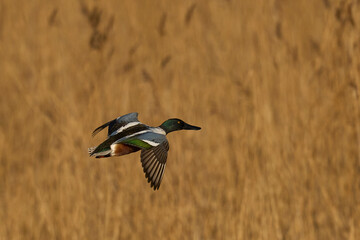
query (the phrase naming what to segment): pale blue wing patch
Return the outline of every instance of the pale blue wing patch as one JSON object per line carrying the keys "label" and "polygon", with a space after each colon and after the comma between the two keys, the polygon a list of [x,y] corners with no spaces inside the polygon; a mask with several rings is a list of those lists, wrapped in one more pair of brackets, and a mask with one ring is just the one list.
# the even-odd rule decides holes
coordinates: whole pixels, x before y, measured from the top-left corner
{"label": "pale blue wing patch", "polygon": [[136,125],[140,123],[138,119],[138,113],[136,112],[132,112],[134,113],[130,113],[117,118],[116,120],[109,124],[108,132],[108,136],[119,133],[120,132],[128,128]]}
{"label": "pale blue wing patch", "polygon": [[141,123],[138,121],[138,113],[136,112],[132,112],[134,113],[130,113],[117,118],[102,125],[94,130],[92,135],[94,136],[99,132],[103,130],[104,128],[108,127],[108,136],[113,135],[113,133],[119,133],[118,129],[122,128],[121,130],[127,129],[125,128],[127,127],[131,127]]}

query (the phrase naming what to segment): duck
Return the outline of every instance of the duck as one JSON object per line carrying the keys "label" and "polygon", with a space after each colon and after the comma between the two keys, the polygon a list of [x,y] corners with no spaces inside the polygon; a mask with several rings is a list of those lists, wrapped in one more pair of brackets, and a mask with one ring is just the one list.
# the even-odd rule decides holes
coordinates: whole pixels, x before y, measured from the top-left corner
{"label": "duck", "polygon": [[98,146],[88,148],[89,157],[101,158],[105,158],[117,156],[121,156],[139,151],[141,151],[140,157],[143,170],[146,178],[154,190],[158,190],[160,186],[165,170],[169,148],[169,144],[166,135],[172,132],[182,130],[200,130],[200,127],[191,125],[178,118],[172,118],[165,121],[158,127],[152,127],[142,123],[138,119],[138,112],[134,112],[119,117],[108,122],[100,126],[93,131],[92,136],[94,136],[107,127],[107,139]]}

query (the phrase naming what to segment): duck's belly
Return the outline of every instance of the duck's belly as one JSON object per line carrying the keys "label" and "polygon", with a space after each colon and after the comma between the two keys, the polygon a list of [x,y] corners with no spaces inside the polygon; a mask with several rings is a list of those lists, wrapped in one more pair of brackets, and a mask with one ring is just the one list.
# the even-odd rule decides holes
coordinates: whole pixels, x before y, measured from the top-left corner
{"label": "duck's belly", "polygon": [[141,149],[136,147],[126,145],[124,144],[119,143],[117,144],[113,144],[111,145],[112,153],[111,151],[111,156],[120,156],[135,152]]}

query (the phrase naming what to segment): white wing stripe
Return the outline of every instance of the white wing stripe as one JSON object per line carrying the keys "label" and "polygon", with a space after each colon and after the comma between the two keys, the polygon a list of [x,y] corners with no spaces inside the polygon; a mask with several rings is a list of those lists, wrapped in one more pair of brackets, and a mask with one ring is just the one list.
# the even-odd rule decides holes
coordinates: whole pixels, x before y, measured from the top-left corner
{"label": "white wing stripe", "polygon": [[159,145],[161,143],[157,143],[149,140],[143,140],[142,138],[142,141],[147,143],[152,146],[154,146],[154,147]]}
{"label": "white wing stripe", "polygon": [[126,125],[121,127],[117,130],[113,132],[110,136],[115,135],[125,130],[126,129],[131,128],[129,127],[135,126],[141,123],[139,122],[131,122],[127,124]]}
{"label": "white wing stripe", "polygon": [[119,140],[121,140],[125,138],[127,139],[134,136],[145,133],[151,132],[151,130],[145,130],[138,132],[127,136]]}

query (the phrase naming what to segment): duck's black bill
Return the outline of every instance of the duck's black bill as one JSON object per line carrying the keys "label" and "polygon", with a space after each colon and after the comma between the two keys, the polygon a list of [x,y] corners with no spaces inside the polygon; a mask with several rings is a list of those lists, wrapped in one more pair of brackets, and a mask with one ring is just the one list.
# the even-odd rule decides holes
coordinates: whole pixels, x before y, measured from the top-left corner
{"label": "duck's black bill", "polygon": [[202,128],[195,126],[191,125],[186,123],[184,123],[183,129],[188,130],[199,130]]}

